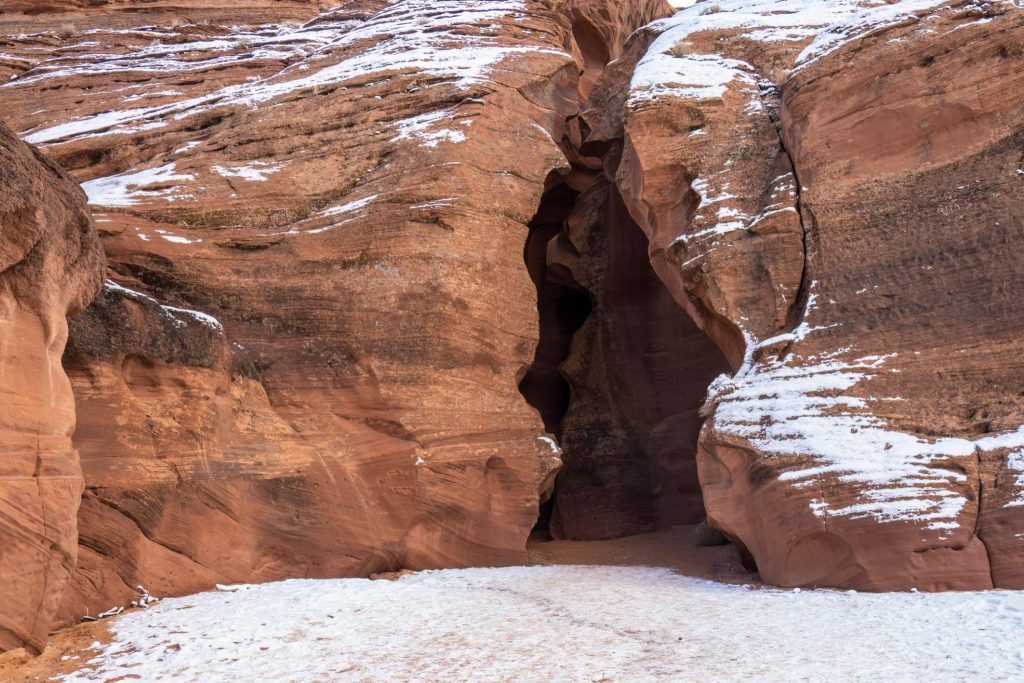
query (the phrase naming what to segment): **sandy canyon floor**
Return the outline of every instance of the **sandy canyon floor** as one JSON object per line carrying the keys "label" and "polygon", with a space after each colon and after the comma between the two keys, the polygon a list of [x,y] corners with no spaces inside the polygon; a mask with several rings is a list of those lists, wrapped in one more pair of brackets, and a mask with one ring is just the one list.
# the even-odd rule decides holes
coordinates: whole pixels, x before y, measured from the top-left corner
{"label": "sandy canyon floor", "polygon": [[532,566],[424,572],[392,580],[295,580],[256,586],[221,586],[219,591],[163,600],[155,606],[57,633],[41,657],[32,659],[12,653],[0,658],[0,680],[141,681],[393,681],[398,680],[549,681],[695,681],[770,680],[774,681],[981,680],[1014,680],[1024,675],[1024,592],[871,594],[835,591],[790,591],[765,588],[741,568],[732,547],[692,548],[690,527],[660,533],[596,543],[534,542],[529,551]]}

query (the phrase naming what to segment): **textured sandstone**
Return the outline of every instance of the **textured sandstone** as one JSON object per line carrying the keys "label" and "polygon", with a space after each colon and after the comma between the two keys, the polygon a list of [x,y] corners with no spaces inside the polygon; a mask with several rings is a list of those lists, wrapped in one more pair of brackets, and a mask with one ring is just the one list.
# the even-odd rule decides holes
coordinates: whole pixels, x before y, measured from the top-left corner
{"label": "textured sandstone", "polygon": [[594,134],[616,135],[607,109],[619,105],[626,146],[616,177],[632,214],[652,239],[651,262],[676,297],[720,346],[736,372],[712,384],[698,461],[710,521],[751,554],[765,579],[781,585],[830,585],[872,589],[1021,587],[1022,523],[1019,473],[1024,409],[1020,396],[1021,282],[1021,150],[1024,92],[1021,69],[1024,16],[1012,3],[904,2],[865,8],[852,3],[788,3],[789,14],[769,2],[741,0],[690,9],[635,38],[651,49],[633,52],[636,72],[607,86]]}
{"label": "textured sandstone", "polygon": [[79,400],[76,438],[87,482],[80,518],[81,561],[60,615],[64,620],[126,602],[140,584],[157,594],[191,592],[221,581],[252,581],[294,576],[354,576],[409,568],[503,564],[522,561],[527,537],[561,455],[517,387],[532,362],[539,335],[533,283],[522,260],[528,229],[549,176],[571,170],[560,142],[598,70],[633,30],[665,11],[662,2],[401,2],[347,2],[302,24],[230,28],[238,19],[124,30],[133,17],[148,23],[150,13],[84,14],[81,21],[100,33],[13,37],[4,50],[18,58],[60,47],[59,58],[38,62],[1,90],[17,128],[85,182],[110,261],[112,278],[95,304],[72,321],[72,340],[65,361]]}
{"label": "textured sandstone", "polygon": [[82,483],[69,437],[75,418],[61,366],[65,314],[85,305],[96,290],[98,254],[80,198],[56,170],[23,171],[37,161],[24,146],[4,143],[3,232],[0,304],[4,305],[0,390],[25,412],[0,414],[14,484],[0,488],[0,504],[18,512],[0,571],[2,598],[18,597],[0,616],[0,648],[39,643],[55,611],[60,623],[131,600],[140,584],[158,595],[193,592],[221,582],[380,574],[429,567],[519,563],[540,506],[553,537],[610,538],[708,518],[773,583],[882,589],[1024,587],[1024,406],[1021,396],[1024,146],[1024,13],[1011,2],[728,0],[704,3],[633,33],[666,10],[661,2],[352,0],[327,11],[314,2],[22,2],[0,17],[0,94],[12,126],[85,184],[111,266],[101,296],[73,319],[64,364],[77,400],[76,442],[84,474],[76,568],[74,516]]}
{"label": "textured sandstone", "polygon": [[67,175],[20,140],[0,122],[0,605],[0,650],[23,646],[40,651],[77,556],[76,513],[82,488],[82,472],[71,439],[75,418],[72,389],[60,363],[67,335],[66,315],[84,307],[98,290],[102,271],[102,252],[81,190]]}

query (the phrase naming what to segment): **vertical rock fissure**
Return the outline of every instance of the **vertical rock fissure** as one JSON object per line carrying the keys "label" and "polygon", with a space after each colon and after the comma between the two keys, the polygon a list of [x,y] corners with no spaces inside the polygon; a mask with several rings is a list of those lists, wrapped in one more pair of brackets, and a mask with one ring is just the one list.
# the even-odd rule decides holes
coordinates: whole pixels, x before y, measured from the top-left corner
{"label": "vertical rock fissure", "polygon": [[981,534],[981,526],[984,503],[985,488],[983,474],[984,463],[983,462],[982,449],[976,446],[975,451],[978,482],[977,493],[977,510],[974,529],[972,534],[982,545],[985,551],[990,581],[994,589],[996,586],[995,573],[993,565],[991,552],[985,540]]}
{"label": "vertical rock fissure", "polygon": [[794,329],[800,324],[810,293],[810,279],[809,275],[812,244],[814,237],[808,226],[814,223],[813,217],[806,206],[802,195],[804,188],[801,181],[801,174],[794,157],[786,142],[781,115],[781,111],[783,104],[783,93],[776,89],[778,108],[770,115],[778,137],[780,149],[787,159],[793,175],[794,195],[795,206],[800,225],[803,248],[803,263],[796,299],[791,309],[788,321],[790,329]]}
{"label": "vertical rock fissure", "polygon": [[568,410],[571,392],[569,384],[562,374],[559,365],[568,357],[573,337],[590,314],[592,308],[589,295],[564,268],[551,267],[547,259],[548,243],[560,232],[565,221],[573,210],[578,194],[559,180],[557,173],[552,173],[538,210],[529,227],[529,233],[524,250],[524,260],[536,290],[540,334],[533,361],[519,385],[519,389],[528,403],[539,411],[546,430],[560,440],[562,419]]}
{"label": "vertical rock fissure", "polygon": [[591,127],[581,112],[591,111],[590,93],[604,98],[601,83],[609,64],[621,51],[583,16],[576,16],[572,28],[573,50],[580,62],[577,114],[568,117],[560,144],[570,167],[550,174],[527,239],[523,257],[536,288],[540,334],[533,362],[518,386],[526,401],[539,412],[547,431],[556,438],[562,450],[563,465],[548,500],[542,499],[537,530],[558,539],[597,540],[648,532],[679,524],[697,524],[705,515],[696,466],[697,441],[703,421],[699,409],[711,381],[729,366],[715,345],[675,300],[650,263],[650,245],[644,231],[631,214],[615,178],[625,138],[589,141]]}

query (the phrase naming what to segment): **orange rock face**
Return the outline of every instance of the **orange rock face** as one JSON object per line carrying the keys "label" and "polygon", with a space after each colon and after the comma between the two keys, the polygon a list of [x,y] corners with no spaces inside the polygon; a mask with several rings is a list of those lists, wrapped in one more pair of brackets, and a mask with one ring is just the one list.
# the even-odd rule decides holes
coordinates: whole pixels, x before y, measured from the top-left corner
{"label": "orange rock face", "polygon": [[873,8],[793,2],[785,14],[773,3],[740,0],[693,8],[649,29],[628,86],[612,82],[602,101],[620,105],[625,148],[616,176],[631,213],[652,239],[651,262],[674,295],[729,358],[735,371],[711,385],[697,463],[710,522],[748,551],[767,581],[782,585],[826,585],[878,590],[1021,587],[1020,449],[1024,447],[1020,355],[1022,213],[1019,201],[1024,86],[1020,74],[1024,17],[1012,3],[892,3]]}
{"label": "orange rock face", "polygon": [[82,489],[82,474],[71,437],[76,422],[71,385],[60,364],[67,335],[66,316],[84,307],[100,287],[103,258],[83,193],[67,175],[20,140],[0,122],[0,540],[0,650],[23,646],[37,651],[43,647],[53,615],[74,567],[77,551],[76,514]]}
{"label": "orange rock face", "polygon": [[[141,584],[156,594],[194,592],[218,583],[295,577],[354,576],[410,568],[506,564],[524,560],[525,542],[561,457],[536,413],[518,391],[539,339],[535,287],[523,262],[523,245],[549,176],[571,170],[561,143],[593,77],[633,30],[664,12],[663,3],[576,3],[502,2],[349,2],[300,24],[236,27],[237,19],[126,30],[133,13],[82,14],[70,36],[26,35],[8,40],[7,53],[38,62],[2,89],[19,130],[84,181],[110,263],[110,278],[97,302],[71,321],[72,339],[64,360],[75,389],[85,487],[79,519],[82,551],[58,621],[125,603]],[[37,56],[52,44],[61,56],[46,62]]]}
{"label": "orange rock face", "polygon": [[140,585],[159,595],[199,591],[217,583],[387,573],[406,569],[519,563],[537,518],[555,538],[609,538],[709,518],[772,583],[880,589],[1024,587],[1024,403],[1021,398],[1024,145],[1024,14],[1011,2],[732,0],[698,4],[671,17],[662,2],[358,0],[327,9],[314,2],[19,2],[0,19],[0,94],[13,129],[71,172],[86,190],[109,261],[106,285],[94,303],[72,319],[63,363],[74,390],[84,489],[69,438],[75,417],[60,364],[65,316],[94,295],[98,257],[80,195],[18,143],[5,144],[2,172],[16,178],[3,205],[5,322],[0,389],[25,408],[0,416],[0,429],[12,447],[9,508],[21,511],[10,532],[27,571],[3,577],[0,593],[27,597],[0,624],[0,647],[40,643],[46,627],[129,601]]}

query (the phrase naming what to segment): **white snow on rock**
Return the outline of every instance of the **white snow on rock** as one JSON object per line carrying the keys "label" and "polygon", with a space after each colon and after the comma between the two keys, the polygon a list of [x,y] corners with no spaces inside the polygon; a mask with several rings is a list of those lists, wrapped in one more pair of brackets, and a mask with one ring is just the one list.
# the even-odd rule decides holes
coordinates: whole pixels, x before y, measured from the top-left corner
{"label": "white snow on rock", "polygon": [[215,330],[222,330],[223,326],[216,318],[206,313],[195,310],[162,305],[161,307],[177,320],[185,324],[185,322],[181,320],[181,316],[189,317]]}
{"label": "white snow on rock", "polygon": [[[481,0],[470,4],[460,0],[395,0],[365,22],[354,22],[328,11],[302,29],[282,27],[273,38],[274,46],[298,60],[269,77],[226,86],[210,93],[166,104],[102,113],[26,133],[25,139],[35,144],[65,142],[81,137],[122,133],[144,127],[151,129],[225,105],[254,107],[302,91],[341,85],[361,79],[404,72],[426,73],[444,79],[461,89],[486,81],[493,67],[514,54],[543,52],[565,56],[564,52],[536,45],[506,45],[498,41],[492,29],[496,21],[517,18],[525,8],[523,0]],[[137,61],[148,59],[148,53],[110,59],[111,70],[138,70]],[[154,68],[189,71],[196,68],[194,60],[170,59],[164,54]],[[90,73],[92,61],[70,67],[61,74]],[[345,58],[333,57],[358,44]],[[180,49],[173,44],[164,47],[173,55]],[[1,87],[14,87],[28,80],[21,79]],[[236,35],[227,42],[242,40]]]}
{"label": "white snow on rock", "polygon": [[123,173],[113,176],[92,180],[81,184],[91,205],[110,207],[126,207],[136,205],[143,201],[158,199],[165,201],[189,199],[189,195],[179,194],[173,183],[193,180],[194,176],[190,174],[183,174],[175,172],[175,163],[172,162],[155,168]]}
{"label": "white snow on rock", "polygon": [[204,241],[198,238],[194,239],[175,234],[163,229],[156,229],[155,231],[160,238],[166,241],[178,244],[196,244],[201,243]]}
{"label": "white snow on rock", "polygon": [[256,586],[223,586],[221,591],[162,601],[146,610],[122,615],[110,623],[113,637],[83,669],[62,679],[71,682],[118,680],[169,681],[601,681],[902,681],[1015,680],[1024,675],[1024,592],[866,594],[834,591],[787,591],[720,584],[681,576],[663,568],[558,566],[434,571],[405,576],[396,581],[342,580],[294,580]]}
{"label": "white snow on rock", "polygon": [[436,112],[429,112],[396,122],[398,135],[392,139],[393,142],[410,139],[420,139],[425,147],[436,147],[442,142],[446,141],[452,143],[463,142],[468,138],[463,131],[442,125],[451,121],[452,116],[451,112],[440,111]]}
{"label": "white snow on rock", "polygon": [[187,322],[183,317],[192,319],[217,331],[223,330],[223,326],[215,317],[200,311],[175,307],[161,304],[155,299],[147,295],[123,286],[109,279],[104,281],[104,289],[116,292],[125,297],[143,303],[147,303],[157,306],[164,317],[177,327],[185,327]]}
{"label": "white snow on rock", "polygon": [[814,510],[820,516],[872,517],[881,522],[914,518],[933,530],[956,528],[956,519],[968,501],[956,485],[966,481],[966,474],[948,468],[948,456],[972,456],[975,445],[966,439],[938,439],[933,442],[888,428],[884,421],[870,413],[867,400],[845,392],[880,370],[885,359],[865,357],[851,361],[828,359],[802,364],[781,361],[753,365],[745,375],[732,378],[724,376],[714,383],[708,393],[719,404],[714,414],[716,430],[745,438],[765,456],[807,455],[805,466],[782,473],[778,479],[815,490],[820,479],[826,476],[844,483],[856,484],[862,502],[842,509],[831,509],[819,503]]}
{"label": "white snow on rock", "polygon": [[737,80],[756,86],[756,80],[751,74],[752,68],[746,63],[739,60],[724,58],[718,55],[704,54],[677,56],[666,53],[657,52],[652,49],[641,61],[633,76],[630,87],[629,106],[635,106],[642,102],[669,96],[681,98],[702,100],[721,98],[732,81]]}
{"label": "white snow on rock", "polygon": [[374,194],[361,199],[355,200],[339,206],[326,209],[317,215],[327,217],[331,217],[359,211],[370,204],[377,199],[378,195]]}
{"label": "white snow on rock", "polygon": [[[709,180],[698,176],[691,183],[691,189],[699,195],[700,201],[693,218],[693,230],[677,237],[673,242],[687,245],[705,243],[709,238],[712,242],[724,235],[740,231],[749,231],[771,216],[787,212],[796,212],[796,190],[794,174],[787,173],[772,180],[770,186],[770,196],[774,201],[752,216],[730,204],[739,200],[738,196],[731,193],[727,173],[719,173]],[[700,260],[706,253],[698,247],[697,254],[681,265],[685,267]]]}
{"label": "white snow on rock", "polygon": [[733,80],[748,81],[750,65],[711,54],[686,54],[686,41],[695,33],[712,30],[741,30],[746,38],[760,42],[810,41],[796,60],[796,66],[803,66],[874,30],[903,21],[944,4],[943,0],[711,0],[690,5],[668,18],[652,24],[653,30],[660,33],[638,65],[631,84],[630,103],[634,104],[666,96],[700,99],[720,98]]}
{"label": "white snow on rock", "polygon": [[267,182],[268,176],[281,170],[285,165],[281,163],[277,163],[256,161],[252,161],[247,164],[236,166],[227,166],[215,165],[211,167],[212,171],[225,178],[237,178],[252,182]]}
{"label": "white snow on rock", "polygon": [[[746,331],[746,361],[733,377],[724,373],[709,386],[707,403],[714,406],[714,426],[717,432],[747,440],[763,457],[804,456],[799,466],[779,474],[779,480],[814,492],[830,480],[853,485],[858,502],[838,509],[819,499],[811,499],[810,508],[818,517],[872,518],[881,523],[903,520],[915,521],[947,538],[961,524],[960,515],[973,500],[967,498],[968,476],[949,463],[952,458],[975,458],[978,451],[1024,447],[1024,429],[972,440],[958,437],[928,438],[896,430],[871,412],[870,402],[903,399],[884,396],[861,397],[849,390],[885,370],[884,365],[892,356],[855,356],[849,346],[818,358],[789,353],[780,358],[757,362],[753,360],[754,351],[781,341],[797,342],[826,327],[808,323],[817,299],[812,290],[800,325],[793,332],[759,341]],[[1024,473],[1018,480],[1024,495]]]}
{"label": "white snow on rock", "polygon": [[1007,507],[1024,507],[1024,449],[1020,449],[1010,454],[1007,461],[1007,467],[1015,474],[1015,483],[1018,489],[1018,495],[1005,505]]}

